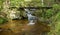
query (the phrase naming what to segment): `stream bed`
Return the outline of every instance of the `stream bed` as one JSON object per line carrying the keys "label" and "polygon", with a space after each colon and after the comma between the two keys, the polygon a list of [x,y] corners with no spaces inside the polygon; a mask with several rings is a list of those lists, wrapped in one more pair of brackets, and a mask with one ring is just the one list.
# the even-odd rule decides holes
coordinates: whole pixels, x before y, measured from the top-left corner
{"label": "stream bed", "polygon": [[10,20],[12,21],[7,22],[4,24],[0,25],[0,35],[47,35],[47,34],[50,30],[50,26],[48,26],[48,25],[44,23],[38,22],[34,25],[26,25],[28,24],[28,20]]}

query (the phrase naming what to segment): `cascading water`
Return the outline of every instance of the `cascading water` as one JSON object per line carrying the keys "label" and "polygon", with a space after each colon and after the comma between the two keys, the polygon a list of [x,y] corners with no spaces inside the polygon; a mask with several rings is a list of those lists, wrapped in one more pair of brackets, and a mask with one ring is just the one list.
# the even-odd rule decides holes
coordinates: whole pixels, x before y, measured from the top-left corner
{"label": "cascading water", "polygon": [[27,25],[34,25],[35,24],[36,16],[33,16],[29,10],[30,9],[26,9],[24,10],[28,13],[26,13],[28,18],[29,24]]}

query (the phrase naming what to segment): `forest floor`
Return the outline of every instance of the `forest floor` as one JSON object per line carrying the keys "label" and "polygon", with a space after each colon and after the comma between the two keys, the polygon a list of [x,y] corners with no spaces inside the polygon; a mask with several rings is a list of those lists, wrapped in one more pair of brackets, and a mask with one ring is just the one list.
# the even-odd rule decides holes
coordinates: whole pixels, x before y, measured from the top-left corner
{"label": "forest floor", "polygon": [[28,24],[28,20],[14,20],[10,21],[5,23],[6,24],[0,25],[0,35],[43,35],[43,33],[51,31],[50,30],[50,26],[46,25],[48,24],[38,22],[34,25],[28,26],[30,25],[26,25]]}

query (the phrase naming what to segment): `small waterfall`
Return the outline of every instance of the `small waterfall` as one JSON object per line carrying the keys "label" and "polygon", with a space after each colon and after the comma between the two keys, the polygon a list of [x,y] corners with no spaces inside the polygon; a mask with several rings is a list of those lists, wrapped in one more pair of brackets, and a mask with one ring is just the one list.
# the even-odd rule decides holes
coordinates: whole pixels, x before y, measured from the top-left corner
{"label": "small waterfall", "polygon": [[27,25],[34,25],[35,24],[36,16],[33,16],[29,10],[30,9],[26,9],[24,10],[28,13],[26,13],[28,18],[29,24]]}

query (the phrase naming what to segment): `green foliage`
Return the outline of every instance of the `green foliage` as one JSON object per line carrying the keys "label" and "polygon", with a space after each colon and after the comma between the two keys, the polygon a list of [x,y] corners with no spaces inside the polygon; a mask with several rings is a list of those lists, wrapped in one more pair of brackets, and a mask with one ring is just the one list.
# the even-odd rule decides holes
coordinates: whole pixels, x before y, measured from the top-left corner
{"label": "green foliage", "polygon": [[[55,4],[53,5],[54,12],[57,12],[57,13],[54,13],[54,15],[52,16],[52,24],[51,25],[53,27],[53,25],[52,24],[54,24],[55,26],[54,26],[54,30],[53,29],[49,33],[51,34],[48,34],[48,35],[54,35],[55,34],[55,35],[60,35],[60,5],[59,4]],[[56,15],[54,16],[54,15]]]}
{"label": "green foliage", "polygon": [[0,0],[0,12],[3,8],[3,4],[4,0]]}
{"label": "green foliage", "polygon": [[60,4],[54,4],[53,7],[55,9],[60,9]]}
{"label": "green foliage", "polygon": [[7,20],[6,18],[1,18],[0,16],[0,24],[4,24]]}
{"label": "green foliage", "polygon": [[48,18],[52,17],[53,13],[53,10],[52,9],[48,9],[46,12],[45,17]]}
{"label": "green foliage", "polygon": [[10,3],[11,1],[11,6],[14,7],[19,7],[22,2],[23,1],[25,0],[11,0]]}

